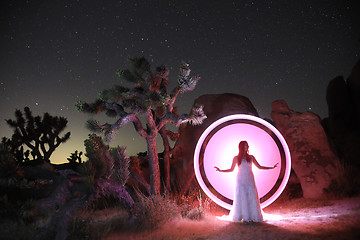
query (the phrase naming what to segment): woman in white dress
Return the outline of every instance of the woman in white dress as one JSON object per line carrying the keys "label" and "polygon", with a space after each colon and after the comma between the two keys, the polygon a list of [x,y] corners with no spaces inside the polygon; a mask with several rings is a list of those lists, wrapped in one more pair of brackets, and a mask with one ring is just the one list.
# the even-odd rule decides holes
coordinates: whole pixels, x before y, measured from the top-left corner
{"label": "woman in white dress", "polygon": [[233,158],[232,166],[228,169],[222,170],[215,166],[215,169],[220,172],[232,172],[237,164],[238,170],[236,178],[236,183],[235,192],[233,200],[233,205],[227,220],[235,221],[252,222],[259,222],[263,221],[263,218],[254,177],[252,170],[252,162],[257,167],[264,170],[273,169],[279,164],[277,163],[272,167],[268,167],[262,166],[258,163],[254,156],[248,154],[249,147],[247,141],[241,141],[239,144],[239,154]]}

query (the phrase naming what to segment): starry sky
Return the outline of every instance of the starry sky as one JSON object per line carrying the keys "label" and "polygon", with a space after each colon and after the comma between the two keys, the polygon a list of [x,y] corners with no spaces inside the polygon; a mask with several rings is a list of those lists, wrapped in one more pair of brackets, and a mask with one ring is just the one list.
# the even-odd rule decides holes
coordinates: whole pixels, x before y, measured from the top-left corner
{"label": "starry sky", "polygon": [[[1,0],[0,113],[0,136],[11,137],[12,132],[3,119],[14,119],[14,111],[29,106],[35,116],[47,112],[54,116],[62,116],[68,118],[68,125],[64,132],[71,131],[71,139],[56,150],[51,159],[54,163],[65,162],[72,152],[84,149],[83,142],[90,132],[84,127],[85,123],[92,116],[75,111],[74,106],[79,99],[90,102],[96,99],[98,92],[124,82],[116,76],[115,70],[129,68],[128,57],[145,56],[154,68],[162,64],[168,65],[171,70],[169,85],[171,90],[176,84],[179,64],[183,61],[189,62],[193,74],[201,75],[201,79],[195,90],[184,94],[176,102],[180,113],[188,113],[194,100],[204,94],[236,93],[248,97],[263,118],[269,117],[272,101],[283,98],[291,109],[299,112],[312,111],[322,118],[327,117],[326,88],[329,81],[339,75],[348,77],[354,64],[359,60],[360,18],[358,1],[334,0],[327,1],[323,0],[233,1],[196,0],[168,1],[136,1],[54,0],[50,1],[30,0]],[[118,133],[113,144],[127,146],[128,156],[146,150],[145,141],[136,134],[131,125]],[[100,120],[106,120],[103,116],[95,117]]]}

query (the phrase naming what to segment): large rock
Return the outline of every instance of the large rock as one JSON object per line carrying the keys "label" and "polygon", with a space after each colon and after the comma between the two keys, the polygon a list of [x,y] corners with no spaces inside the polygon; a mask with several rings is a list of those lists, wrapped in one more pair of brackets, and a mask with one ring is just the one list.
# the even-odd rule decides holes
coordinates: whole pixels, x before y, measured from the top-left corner
{"label": "large rock", "polygon": [[350,76],[347,81],[347,85],[348,85],[352,103],[353,109],[354,113],[355,111],[354,121],[356,124],[356,128],[359,134],[360,128],[360,59],[353,68]]}
{"label": "large rock", "polygon": [[203,105],[205,114],[207,115],[207,119],[201,125],[195,126],[190,125],[190,124],[180,127],[179,132],[180,132],[180,136],[176,143],[175,150],[173,155],[176,162],[172,164],[172,185],[183,192],[188,190],[194,178],[193,161],[193,155],[198,140],[203,131],[213,122],[222,117],[232,114],[246,114],[258,116],[257,110],[255,108],[248,98],[237,94],[224,93],[224,94],[205,95],[201,96],[195,100],[194,105]]}
{"label": "large rock", "polygon": [[354,67],[349,78],[345,81],[343,77],[339,76],[330,81],[327,88],[326,96],[329,117],[323,120],[324,125],[329,136],[332,141],[339,156],[345,164],[360,168],[360,147],[359,149],[360,143],[360,60]]}
{"label": "large rock", "polygon": [[328,188],[332,182],[332,181],[337,179],[339,172],[337,169],[340,163],[338,158],[331,149],[329,144],[328,139],[322,126],[319,117],[311,112],[299,113],[290,110],[287,104],[284,100],[273,101],[271,116],[277,128],[282,134],[288,143],[291,153],[292,163],[292,167],[301,185],[303,192],[303,196],[306,198],[320,198],[324,196],[324,190]]}
{"label": "large rock", "polygon": [[353,118],[351,108],[351,99],[348,90],[347,84],[342,76],[338,76],[329,82],[326,93],[326,98],[328,106],[328,112],[329,116],[328,123],[328,132],[332,138],[336,138],[336,136],[341,137],[351,131],[353,125],[352,120]]}

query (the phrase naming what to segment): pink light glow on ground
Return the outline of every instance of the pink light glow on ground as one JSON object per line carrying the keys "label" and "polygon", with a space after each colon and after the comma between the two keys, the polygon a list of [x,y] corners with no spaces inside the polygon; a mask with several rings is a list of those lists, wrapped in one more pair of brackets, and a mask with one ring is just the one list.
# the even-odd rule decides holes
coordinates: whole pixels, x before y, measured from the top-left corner
{"label": "pink light glow on ground", "polygon": [[[284,139],[275,127],[263,120],[253,116],[241,114],[236,114],[219,119],[208,127],[201,136],[196,147],[194,157],[194,166],[197,179],[204,192],[215,202],[224,208],[231,209],[231,204],[223,199],[223,197],[232,200],[235,186],[236,169],[233,173],[222,173],[215,171],[214,166],[224,169],[230,168],[233,158],[238,152],[238,145],[241,140],[246,140],[249,144],[249,153],[254,156],[261,165],[266,166],[272,166],[277,163],[279,163],[277,168],[270,170],[260,170],[253,165],[253,171],[260,199],[269,193],[265,201],[261,201],[261,207],[264,208],[273,202],[281,193],[285,187],[290,174],[291,164],[289,149]],[[281,154],[281,149],[283,149],[283,160]],[[280,174],[283,179],[279,179]],[[199,151],[204,148],[203,152]],[[201,174],[201,167],[203,170]],[[280,185],[278,179],[281,181]]]}
{"label": "pink light glow on ground", "polygon": [[[223,209],[219,212],[212,208],[215,212],[210,212],[204,216],[201,220],[196,221],[185,218],[176,218],[172,221],[166,222],[156,229],[149,231],[132,232],[127,229],[120,228],[120,232],[109,233],[103,240],[124,239],[148,240],[151,239],[210,239],[214,240],[235,239],[271,239],[292,240],[296,239],[307,240],[319,239],[334,240],[340,240],[359,239],[360,233],[360,196],[342,199],[309,199],[299,198],[276,201],[265,209],[264,217],[265,222],[261,223],[249,224],[237,223],[226,221],[220,221],[218,217],[227,213]],[[94,219],[94,214],[92,211],[84,221],[90,221]],[[116,217],[111,218],[119,222],[119,215],[117,212]],[[104,226],[104,221],[97,221],[101,226]],[[110,211],[106,210],[107,217]]]}

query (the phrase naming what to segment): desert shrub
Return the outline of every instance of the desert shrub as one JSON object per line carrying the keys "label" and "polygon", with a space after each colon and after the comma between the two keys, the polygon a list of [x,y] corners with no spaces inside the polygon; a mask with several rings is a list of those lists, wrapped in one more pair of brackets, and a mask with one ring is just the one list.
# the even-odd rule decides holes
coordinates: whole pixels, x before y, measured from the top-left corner
{"label": "desert shrub", "polygon": [[180,213],[183,218],[185,218],[188,214],[194,207],[194,203],[195,205],[197,202],[197,193],[198,192],[194,191],[186,195],[178,195],[174,196],[175,199],[177,204],[179,207]]}
{"label": "desert shrub", "polygon": [[68,240],[72,240],[91,239],[95,240],[99,239],[103,239],[107,234],[127,229],[129,222],[129,217],[128,212],[120,206],[103,209],[84,209],[78,212],[75,217],[71,222],[69,226],[69,235]]}
{"label": "desert shrub", "polygon": [[205,212],[203,208],[199,207],[192,209],[187,213],[186,218],[193,220],[200,220],[204,218],[205,214]]}
{"label": "desert shrub", "polygon": [[90,239],[89,236],[90,227],[88,223],[81,219],[75,218],[71,223],[69,227],[69,233],[68,240],[77,240]]}
{"label": "desert shrub", "polygon": [[167,196],[159,196],[156,195],[147,197],[140,196],[133,209],[133,214],[135,217],[133,224],[136,228],[141,229],[152,229],[175,218],[180,216],[178,207],[175,201],[171,199]]}
{"label": "desert shrub", "polygon": [[45,216],[36,215],[36,212],[34,212],[35,200],[29,199],[22,201],[12,201],[7,198],[7,195],[3,195],[0,199],[0,239],[16,240],[29,239],[33,235],[37,228],[42,226],[47,219]]}
{"label": "desert shrub", "polygon": [[193,220],[199,220],[203,219],[207,212],[211,212],[210,211],[211,200],[201,191],[193,191],[186,195],[180,195],[176,197],[176,201],[179,207],[181,215],[183,218],[187,218]]}

